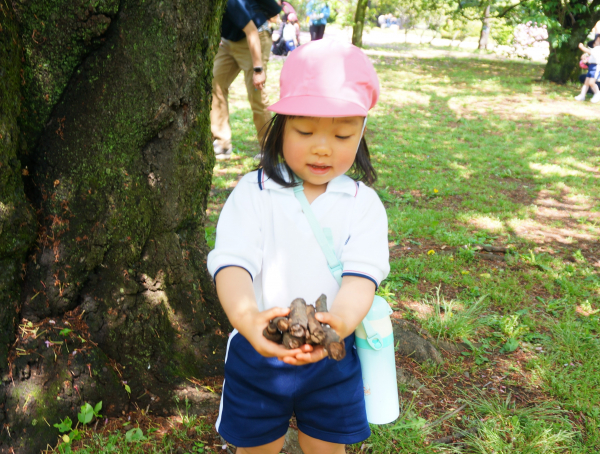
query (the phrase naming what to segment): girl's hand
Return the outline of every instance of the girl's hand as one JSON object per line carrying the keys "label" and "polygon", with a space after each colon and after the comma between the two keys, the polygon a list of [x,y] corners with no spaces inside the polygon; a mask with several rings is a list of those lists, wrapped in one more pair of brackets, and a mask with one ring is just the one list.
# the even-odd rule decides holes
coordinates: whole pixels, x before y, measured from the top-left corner
{"label": "girl's hand", "polygon": [[[319,345],[312,346],[305,344],[300,348],[301,352],[296,354],[280,358],[285,363],[298,366],[317,362],[329,356],[323,346]],[[344,339],[353,332],[346,324],[342,318],[330,312],[319,312],[314,315],[318,321],[322,323],[327,324],[339,334],[341,339]],[[286,350],[289,352],[292,350]]]}
{"label": "girl's hand", "polygon": [[289,350],[281,345],[266,339],[263,335],[263,331],[267,326],[270,320],[280,316],[288,316],[290,308],[281,308],[277,307],[262,312],[256,311],[249,314],[241,321],[237,325],[238,330],[254,348],[257,352],[266,357],[276,357],[282,360],[287,357],[292,356],[302,353],[302,348]]}

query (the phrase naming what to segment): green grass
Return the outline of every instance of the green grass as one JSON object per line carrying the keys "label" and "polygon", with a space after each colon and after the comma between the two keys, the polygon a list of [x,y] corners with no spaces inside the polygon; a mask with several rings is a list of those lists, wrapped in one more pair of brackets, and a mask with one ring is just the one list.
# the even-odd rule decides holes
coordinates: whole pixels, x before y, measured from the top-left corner
{"label": "green grass", "polygon": [[[434,395],[401,386],[402,415],[394,425],[373,426],[373,434],[365,443],[349,447],[349,452],[408,453],[462,452],[467,453],[600,453],[600,245],[600,143],[597,139],[600,113],[595,105],[571,101],[579,88],[573,85],[559,86],[541,81],[542,64],[478,58],[449,58],[440,50],[437,57],[417,58],[386,49],[385,56],[371,56],[382,85],[380,102],[369,117],[367,140],[379,179],[375,186],[388,212],[392,271],[379,290],[399,316],[427,329],[435,339],[466,343],[466,351],[445,354],[444,365],[417,365],[407,358],[398,358],[401,366],[409,369]],[[207,216],[207,241],[214,241],[214,230],[220,209],[240,176],[256,167],[253,157],[259,151],[242,80],[237,79],[230,98],[234,159],[216,164]],[[477,247],[484,245],[507,246],[504,261],[478,259]],[[268,88],[275,101],[281,61],[269,64]],[[454,434],[459,436],[458,444],[431,444],[433,440]],[[460,412],[440,422],[441,418],[464,405]]]}

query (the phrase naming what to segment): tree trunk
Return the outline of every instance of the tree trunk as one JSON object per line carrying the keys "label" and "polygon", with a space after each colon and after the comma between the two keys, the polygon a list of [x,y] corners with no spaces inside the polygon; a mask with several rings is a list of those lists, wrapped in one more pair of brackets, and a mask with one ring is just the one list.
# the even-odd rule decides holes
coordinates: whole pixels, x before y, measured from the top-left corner
{"label": "tree trunk", "polygon": [[571,37],[559,47],[550,47],[550,52],[547,63],[544,70],[543,79],[558,83],[565,83],[569,81],[578,81],[578,77],[581,72],[578,62],[580,58],[581,52],[578,48],[578,44],[582,42],[586,44],[587,36],[589,29],[573,29]]}
{"label": "tree trunk", "polygon": [[362,37],[367,6],[368,4],[368,0],[358,0],[355,14],[353,30],[352,39],[352,44],[358,47],[362,47]]}
{"label": "tree trunk", "polygon": [[479,44],[478,48],[481,50],[487,49],[489,39],[490,31],[490,5],[488,4],[485,10],[483,19],[482,20],[482,28],[480,34]]}
{"label": "tree trunk", "polygon": [[[8,261],[12,278],[0,283],[2,314],[21,301],[19,334],[10,349],[0,392],[0,422],[11,429],[0,434],[0,446],[13,448],[16,454],[37,452],[56,441],[58,432],[52,425],[67,416],[76,421],[76,409],[85,402],[104,401],[103,414],[110,415],[127,410],[131,404],[168,414],[174,406],[173,397],[186,390],[187,378],[221,373],[228,329],[205,264],[204,216],[214,162],[209,123],[213,58],[218,45],[221,16],[226,0],[104,0],[91,4],[86,0],[19,1],[4,13],[17,20],[24,53],[22,73],[13,54],[20,49],[7,38],[17,28],[2,20],[2,65],[8,57],[11,86],[3,85],[1,103],[24,100],[18,122],[23,137],[19,157],[28,170],[24,173],[25,191],[37,214],[37,240],[31,245],[26,227],[35,223],[28,220],[18,161],[9,159],[10,179],[2,172],[0,194],[5,199],[5,178],[12,186],[14,213],[8,230],[3,227],[6,218],[0,209],[0,244],[5,244],[5,236],[14,245],[7,253],[0,245],[0,260]],[[2,106],[2,128],[15,132],[14,117]],[[4,143],[0,151],[0,164],[17,151]],[[18,266],[29,245],[26,267]],[[15,274],[23,269],[25,276],[22,285]],[[3,296],[16,295],[12,303]],[[14,83],[22,84],[20,96]]]}
{"label": "tree trunk", "polygon": [[[577,81],[580,71],[578,64],[581,53],[577,45],[582,42],[586,44],[587,36],[592,28],[600,18],[599,4],[598,0],[594,0],[590,3],[586,0],[571,0],[565,4],[568,8],[566,13],[564,4],[543,0],[542,5],[544,13],[551,21],[560,21],[560,28],[549,28],[550,52],[542,79],[564,84],[568,81]],[[556,42],[561,43],[557,46],[552,46]],[[566,38],[563,43],[562,38]]]}
{"label": "tree trunk", "polygon": [[14,341],[20,306],[20,296],[23,273],[22,265],[25,261],[27,251],[34,238],[35,232],[35,216],[25,198],[21,173],[21,164],[17,157],[20,139],[20,134],[17,121],[21,109],[20,92],[21,82],[21,61],[22,55],[15,13],[3,3],[0,4],[0,223],[0,373],[7,370],[8,348]]}

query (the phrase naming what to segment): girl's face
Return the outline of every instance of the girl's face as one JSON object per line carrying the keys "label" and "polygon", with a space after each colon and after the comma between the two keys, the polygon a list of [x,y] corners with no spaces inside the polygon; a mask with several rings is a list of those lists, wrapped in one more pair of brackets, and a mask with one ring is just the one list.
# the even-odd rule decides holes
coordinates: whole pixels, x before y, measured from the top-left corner
{"label": "girl's face", "polygon": [[362,133],[364,117],[354,117],[329,118],[317,117],[298,117],[288,118],[285,125],[283,141],[283,155],[286,162],[295,174],[303,180],[305,189],[314,190],[320,193],[324,192],[329,181],[347,172],[353,165]]}

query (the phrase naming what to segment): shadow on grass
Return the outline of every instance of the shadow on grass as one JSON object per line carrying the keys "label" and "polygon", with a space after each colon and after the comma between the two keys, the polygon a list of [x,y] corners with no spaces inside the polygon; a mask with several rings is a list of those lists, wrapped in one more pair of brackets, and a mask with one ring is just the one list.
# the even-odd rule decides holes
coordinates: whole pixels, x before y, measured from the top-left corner
{"label": "shadow on grass", "polygon": [[[538,82],[543,66],[517,62],[489,62],[471,59],[424,59],[418,61],[396,58],[376,66],[382,81],[381,101],[371,117],[368,138],[380,179],[377,186],[397,198],[399,203],[388,203],[392,228],[400,232],[409,224],[415,236],[432,236],[442,241],[448,241],[442,231],[444,226],[465,233],[454,238],[459,245],[469,230],[488,230],[491,235],[509,235],[526,243],[580,249],[594,260],[600,231],[598,206],[599,164],[600,150],[594,138],[598,129],[594,122],[600,112],[585,104],[572,101],[570,88]],[[442,225],[435,233],[426,227],[433,219]],[[407,210],[423,223],[411,223],[407,218]]]}

